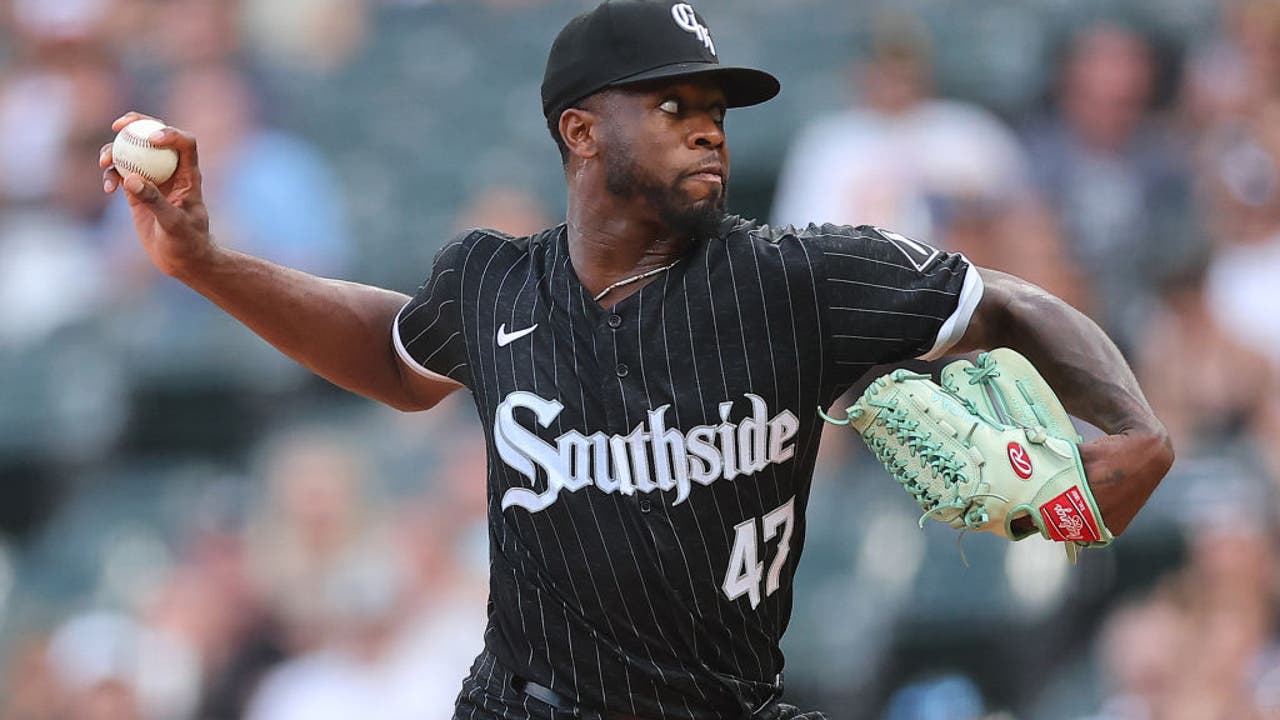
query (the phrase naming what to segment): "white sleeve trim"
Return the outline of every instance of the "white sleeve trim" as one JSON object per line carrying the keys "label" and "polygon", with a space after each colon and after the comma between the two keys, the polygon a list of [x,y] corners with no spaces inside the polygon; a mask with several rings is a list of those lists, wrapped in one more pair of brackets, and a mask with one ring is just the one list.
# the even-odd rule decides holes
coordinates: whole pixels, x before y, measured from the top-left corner
{"label": "white sleeve trim", "polygon": [[964,335],[984,292],[984,285],[976,266],[969,262],[955,311],[948,317],[939,330],[937,337],[931,349],[916,359],[928,361],[935,360],[945,355]]}
{"label": "white sleeve trim", "polygon": [[435,372],[427,368],[415,360],[409,353],[402,340],[399,329],[399,318],[404,309],[403,306],[393,321],[392,332],[394,346],[400,359],[407,367],[420,376],[434,381],[441,382],[460,387],[463,385],[450,377]]}

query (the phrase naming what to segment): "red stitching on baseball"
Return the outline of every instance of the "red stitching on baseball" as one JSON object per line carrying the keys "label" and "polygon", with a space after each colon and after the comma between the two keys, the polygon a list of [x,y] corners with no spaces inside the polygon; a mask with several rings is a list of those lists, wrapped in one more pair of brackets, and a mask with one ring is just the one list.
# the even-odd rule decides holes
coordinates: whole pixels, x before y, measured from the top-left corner
{"label": "red stitching on baseball", "polygon": [[118,160],[113,163],[118,171],[122,169],[125,171],[122,175],[130,173],[137,173],[153,183],[157,182],[157,180],[138,166],[127,160]]}
{"label": "red stitching on baseball", "polygon": [[149,140],[148,138],[136,135],[127,128],[126,128],[123,134],[124,139],[140,147],[151,149],[158,149]]}

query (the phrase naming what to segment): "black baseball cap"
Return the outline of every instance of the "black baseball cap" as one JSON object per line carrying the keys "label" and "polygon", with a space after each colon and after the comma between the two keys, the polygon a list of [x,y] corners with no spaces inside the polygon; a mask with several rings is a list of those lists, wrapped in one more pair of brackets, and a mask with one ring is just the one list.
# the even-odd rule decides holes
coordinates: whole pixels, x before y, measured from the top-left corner
{"label": "black baseball cap", "polygon": [[604,2],[595,8],[572,19],[560,32],[551,48],[542,85],[543,115],[549,118],[582,99],[602,89],[664,78],[711,78],[725,90],[728,107],[742,107],[763,103],[778,94],[781,85],[773,75],[760,70],[720,65],[716,47],[706,23],[689,3],[664,0],[616,0]]}

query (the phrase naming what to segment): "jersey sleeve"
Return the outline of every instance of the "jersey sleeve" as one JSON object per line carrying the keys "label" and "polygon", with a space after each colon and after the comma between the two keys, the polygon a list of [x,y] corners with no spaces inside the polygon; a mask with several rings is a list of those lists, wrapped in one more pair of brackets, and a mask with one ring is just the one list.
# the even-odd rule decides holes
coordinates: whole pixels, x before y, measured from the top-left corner
{"label": "jersey sleeve", "polygon": [[866,225],[855,227],[824,226],[814,238],[823,255],[823,277],[819,279],[829,335],[829,360],[837,376],[851,382],[872,366],[915,358],[931,360],[941,357],[963,336],[984,291],[980,275],[962,254],[948,253],[888,230]]}
{"label": "jersey sleeve", "polygon": [[402,361],[415,372],[426,377],[468,386],[470,377],[462,319],[460,289],[468,235],[463,235],[437,252],[430,277],[420,286],[415,295],[398,313],[392,331],[394,345]]}

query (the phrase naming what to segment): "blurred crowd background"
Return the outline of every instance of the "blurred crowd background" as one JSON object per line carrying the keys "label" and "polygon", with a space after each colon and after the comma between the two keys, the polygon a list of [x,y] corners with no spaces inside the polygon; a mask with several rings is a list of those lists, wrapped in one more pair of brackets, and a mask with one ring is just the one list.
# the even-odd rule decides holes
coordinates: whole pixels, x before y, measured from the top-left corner
{"label": "blurred crowd background", "polygon": [[[306,270],[413,292],[438,248],[462,227],[491,226],[519,235],[558,221],[565,205],[559,161],[539,112],[538,86],[550,39],[583,0],[0,0],[0,634],[0,720],[444,719],[482,635],[487,566],[482,435],[465,392],[430,413],[406,415],[360,400],[307,375],[188,290],[152,271],[137,246],[122,199],[103,195],[96,157],[114,118],[132,107],[197,133],[214,232],[222,243]],[[702,0],[722,57],[776,72],[785,90],[774,103],[729,114],[735,212],[781,223],[879,223],[1037,282],[1093,316],[1120,343],[1177,443],[1176,467],[1122,541],[1070,568],[1058,546],[966,536],[967,569],[947,527],[915,528],[916,511],[848,433],[831,433],[823,447],[787,646],[789,699],[831,711],[833,719],[1234,720],[1280,718],[1277,509],[1280,435],[1280,0]]]}

